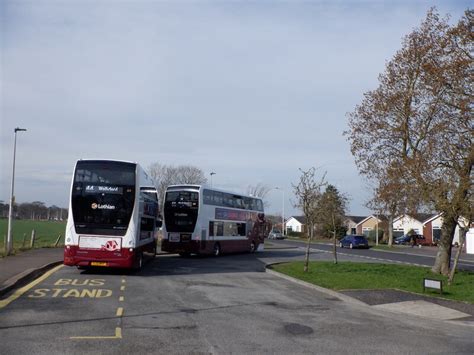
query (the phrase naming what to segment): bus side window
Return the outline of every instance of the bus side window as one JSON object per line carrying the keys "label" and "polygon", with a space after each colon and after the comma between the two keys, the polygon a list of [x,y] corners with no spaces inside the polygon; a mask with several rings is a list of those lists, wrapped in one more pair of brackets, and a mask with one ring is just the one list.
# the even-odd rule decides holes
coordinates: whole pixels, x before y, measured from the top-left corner
{"label": "bus side window", "polygon": [[246,223],[237,223],[237,234],[241,236],[246,236]]}
{"label": "bus side window", "polygon": [[223,236],[224,234],[224,223],[222,222],[214,222],[218,225],[217,226],[216,236]]}
{"label": "bus side window", "polygon": [[209,236],[214,236],[214,223],[215,222],[211,221],[209,223]]}

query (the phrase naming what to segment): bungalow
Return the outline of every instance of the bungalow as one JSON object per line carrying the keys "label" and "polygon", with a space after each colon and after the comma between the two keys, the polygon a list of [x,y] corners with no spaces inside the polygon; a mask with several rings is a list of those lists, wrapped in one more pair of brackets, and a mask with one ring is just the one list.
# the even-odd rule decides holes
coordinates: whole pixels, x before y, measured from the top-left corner
{"label": "bungalow", "polygon": [[432,233],[429,237],[425,233],[425,225],[428,221],[432,221],[436,218],[437,214],[431,214],[420,213],[416,214],[406,214],[396,217],[393,222],[393,232],[394,238],[407,234],[411,229],[417,234],[424,235],[427,243],[432,243]]}
{"label": "bungalow", "polygon": [[380,227],[380,225],[383,221],[381,217],[382,216],[378,216],[373,215],[366,217],[358,223],[356,225],[356,234],[364,235],[369,236],[367,235],[371,232],[369,231],[375,230]]}
{"label": "bungalow", "polygon": [[[443,219],[442,214],[436,214],[431,218],[424,221],[424,225],[423,234],[425,236],[426,240],[433,244],[437,243],[441,237],[441,228],[443,223]],[[460,232],[459,224],[455,229],[452,245],[459,244]],[[465,218],[461,217],[458,219],[458,223],[466,225],[469,223]]]}
{"label": "bungalow", "polygon": [[346,228],[346,235],[357,234],[357,224],[363,220],[367,218],[367,216],[345,216],[344,224]]}
{"label": "bungalow", "polygon": [[289,218],[288,218],[285,223],[287,232],[291,231],[296,232],[304,232],[305,230],[306,219],[305,216],[293,216]]}

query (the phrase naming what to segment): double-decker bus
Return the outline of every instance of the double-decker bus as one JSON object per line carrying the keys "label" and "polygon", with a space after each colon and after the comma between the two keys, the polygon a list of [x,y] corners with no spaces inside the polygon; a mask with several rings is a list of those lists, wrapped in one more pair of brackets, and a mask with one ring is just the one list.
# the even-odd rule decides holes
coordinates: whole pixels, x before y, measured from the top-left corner
{"label": "double-decker bus", "polygon": [[150,253],[154,256],[156,252],[156,241],[155,230],[162,225],[159,220],[158,195],[152,181],[138,163],[112,160],[79,160],[76,164],[74,171],[65,237],[64,265],[83,267],[119,267],[140,269],[143,263],[144,253]]}
{"label": "double-decker bus", "polygon": [[193,254],[212,254],[217,256],[223,253],[227,253],[262,250],[265,236],[267,231],[262,200],[258,198],[236,194],[199,185],[176,185],[167,187],[164,199],[164,220],[163,237],[161,247],[162,252],[178,253],[182,256]]}

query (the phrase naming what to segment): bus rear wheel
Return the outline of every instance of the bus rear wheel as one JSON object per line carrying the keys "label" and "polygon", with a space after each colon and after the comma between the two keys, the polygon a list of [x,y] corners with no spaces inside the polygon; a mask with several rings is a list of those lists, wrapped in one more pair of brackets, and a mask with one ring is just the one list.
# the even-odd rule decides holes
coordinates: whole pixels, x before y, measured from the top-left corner
{"label": "bus rear wheel", "polygon": [[142,269],[143,263],[143,253],[140,251],[137,256],[136,266],[135,269],[136,271],[140,271]]}
{"label": "bus rear wheel", "polygon": [[213,255],[217,257],[218,255],[219,257],[221,253],[221,249],[219,243],[215,243],[213,249]]}

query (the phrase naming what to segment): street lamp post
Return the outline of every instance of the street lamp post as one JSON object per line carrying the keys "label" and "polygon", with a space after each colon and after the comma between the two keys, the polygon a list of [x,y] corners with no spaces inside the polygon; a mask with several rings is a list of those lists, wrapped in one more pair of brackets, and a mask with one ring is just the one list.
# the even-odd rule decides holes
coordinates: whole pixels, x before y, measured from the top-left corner
{"label": "street lamp post", "polygon": [[213,175],[217,174],[215,172],[211,172],[210,175],[210,186],[212,189],[212,179]]}
{"label": "street lamp post", "polygon": [[281,190],[282,192],[282,232],[285,237],[286,233],[286,229],[284,225],[284,214],[285,208],[284,210],[285,195],[285,191],[284,189],[279,187],[275,187],[276,190]]}
{"label": "street lamp post", "polygon": [[12,217],[13,213],[14,195],[14,186],[15,170],[16,148],[17,132],[22,131],[26,131],[26,129],[16,127],[14,130],[14,141],[13,160],[12,177],[11,188],[10,203],[9,207],[8,228],[7,236],[6,251],[5,255],[9,255],[11,253],[13,245],[12,236]]}

